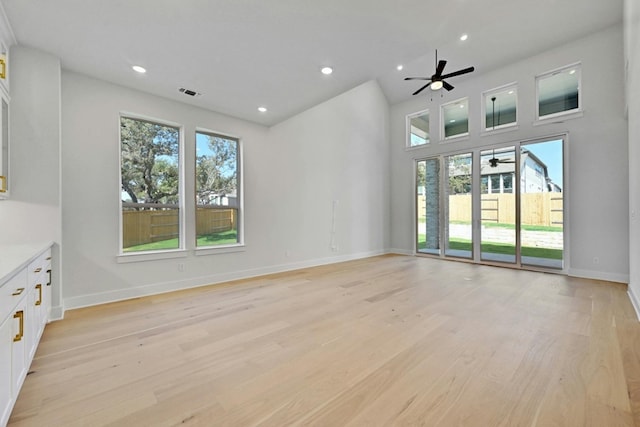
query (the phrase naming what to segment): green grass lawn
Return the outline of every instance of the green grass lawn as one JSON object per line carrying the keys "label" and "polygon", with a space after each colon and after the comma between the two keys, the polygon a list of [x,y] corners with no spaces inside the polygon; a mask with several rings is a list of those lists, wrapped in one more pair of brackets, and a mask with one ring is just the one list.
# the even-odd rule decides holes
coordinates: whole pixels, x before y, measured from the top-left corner
{"label": "green grass lawn", "polygon": [[[198,236],[197,239],[197,247],[203,247],[237,243],[237,230],[230,230],[222,232]],[[124,249],[124,252],[128,252],[151,251],[160,250],[179,249],[179,243],[178,238],[171,239],[132,246]]]}
{"label": "green grass lawn", "polygon": [[[563,227],[553,226],[529,225],[524,224],[520,226],[522,230],[531,231],[540,231],[559,232],[563,232]],[[491,228],[498,228],[515,229],[515,224],[498,223],[489,221],[482,222],[482,227]],[[470,222],[460,221],[450,221],[450,224],[470,225]],[[420,223],[425,223],[425,218],[423,217],[418,219]]]}
{"label": "green grass lawn", "polygon": [[[551,259],[557,259],[559,260],[563,258],[563,251],[559,249],[554,249],[535,247],[522,247],[521,256]],[[480,250],[484,253],[502,254],[515,255],[515,246],[513,245],[496,243],[483,243]],[[472,244],[470,240],[458,239],[449,239],[449,248],[455,250],[459,250],[472,251]],[[426,236],[423,234],[419,234],[418,249],[424,249],[426,246]]]}

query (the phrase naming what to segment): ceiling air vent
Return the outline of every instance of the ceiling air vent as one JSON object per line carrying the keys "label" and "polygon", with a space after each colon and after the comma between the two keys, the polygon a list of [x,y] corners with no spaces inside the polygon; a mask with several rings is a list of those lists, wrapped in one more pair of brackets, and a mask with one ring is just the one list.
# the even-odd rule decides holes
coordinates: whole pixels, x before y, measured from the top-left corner
{"label": "ceiling air vent", "polygon": [[192,97],[197,97],[202,95],[203,94],[196,91],[184,88],[178,88],[179,92]]}

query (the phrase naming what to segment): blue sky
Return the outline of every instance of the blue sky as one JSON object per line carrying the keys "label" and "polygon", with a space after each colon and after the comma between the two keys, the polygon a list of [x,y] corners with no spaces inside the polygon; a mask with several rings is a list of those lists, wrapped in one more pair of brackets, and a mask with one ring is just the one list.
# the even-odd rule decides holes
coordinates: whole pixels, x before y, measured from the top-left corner
{"label": "blue sky", "polygon": [[529,150],[547,165],[549,176],[555,184],[559,185],[562,189],[564,187],[562,179],[563,173],[563,161],[562,140],[554,140],[547,142],[524,145],[522,146]]}

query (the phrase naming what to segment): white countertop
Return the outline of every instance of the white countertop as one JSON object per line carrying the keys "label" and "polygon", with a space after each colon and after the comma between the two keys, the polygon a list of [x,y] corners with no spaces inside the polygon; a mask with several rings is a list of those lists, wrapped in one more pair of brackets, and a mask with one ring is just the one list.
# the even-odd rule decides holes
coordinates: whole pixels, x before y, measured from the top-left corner
{"label": "white countertop", "polygon": [[49,241],[40,242],[25,244],[0,245],[0,287],[9,279],[15,275],[18,271],[24,268],[36,257],[52,246],[53,242]]}

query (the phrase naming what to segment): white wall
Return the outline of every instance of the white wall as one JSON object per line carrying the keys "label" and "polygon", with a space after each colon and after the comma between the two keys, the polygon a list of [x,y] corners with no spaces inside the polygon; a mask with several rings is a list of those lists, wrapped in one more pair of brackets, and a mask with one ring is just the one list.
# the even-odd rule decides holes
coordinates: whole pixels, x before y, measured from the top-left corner
{"label": "white wall", "polygon": [[[311,265],[384,252],[389,216],[385,201],[388,193],[387,140],[387,103],[377,84],[370,82],[317,106],[270,129],[240,120],[111,84],[65,70],[62,76],[63,141],[62,148],[62,194],[65,267],[63,272],[65,308],[69,308]],[[185,139],[185,158],[194,158],[193,137],[196,126],[240,137],[243,143],[245,211],[245,251],[196,257],[191,249],[185,258],[119,264],[116,260],[119,242],[119,173],[118,116],[123,111],[183,124]],[[338,200],[336,216],[336,252],[330,246],[333,200]],[[187,162],[186,174],[193,173],[193,162]],[[187,189],[187,200],[193,200],[193,189]],[[183,272],[178,271],[178,262],[186,265]]]}
{"label": "white wall", "polygon": [[640,266],[638,262],[640,258],[640,169],[637,165],[640,165],[640,101],[637,96],[640,92],[640,6],[636,0],[625,0],[625,47],[627,66],[627,94],[628,116],[629,148],[629,207],[630,211],[629,230],[630,249],[629,247],[630,270],[629,293],[640,319]]}
{"label": "white wall", "polygon": [[0,229],[3,243],[50,241],[59,240],[59,158],[60,136],[60,64],[58,59],[49,54],[29,48],[14,46],[11,50],[10,158],[10,182],[11,198],[0,203]]}
{"label": "white wall", "polygon": [[61,129],[60,90],[60,62],[56,57],[41,51],[25,47],[13,46],[10,53],[11,96],[10,111],[10,199],[0,202],[0,238],[2,243],[10,244],[54,241],[52,282],[55,290],[53,294],[53,317],[60,316],[60,245],[61,241],[60,186],[60,133]]}
{"label": "white wall", "polygon": [[[580,276],[627,282],[629,277],[628,242],[628,161],[627,126],[624,120],[623,73],[623,39],[621,26],[617,26],[517,63],[487,73],[477,70],[476,75],[467,80],[452,82],[456,88],[442,98],[436,93],[430,101],[429,93],[391,107],[391,201],[392,207],[391,246],[394,251],[412,253],[414,249],[413,222],[413,160],[446,152],[505,142],[524,140],[569,132],[569,161],[568,202],[569,214],[566,224],[570,228],[569,253],[569,274]],[[579,61],[582,63],[582,89],[584,117],[534,127],[535,107],[535,75]],[[433,139],[437,139],[439,119],[439,104],[469,96],[470,136],[468,140],[441,144],[434,140],[427,148],[405,151],[405,115],[429,108]],[[490,136],[480,136],[481,116],[481,92],[512,82],[518,82],[519,129]],[[407,83],[407,92],[416,89]],[[594,256],[599,259],[598,265],[593,262]]]}

